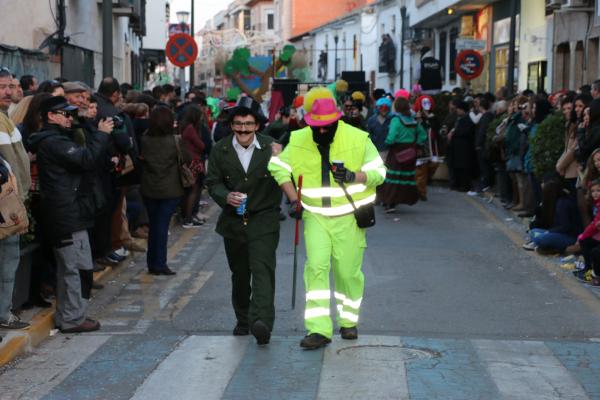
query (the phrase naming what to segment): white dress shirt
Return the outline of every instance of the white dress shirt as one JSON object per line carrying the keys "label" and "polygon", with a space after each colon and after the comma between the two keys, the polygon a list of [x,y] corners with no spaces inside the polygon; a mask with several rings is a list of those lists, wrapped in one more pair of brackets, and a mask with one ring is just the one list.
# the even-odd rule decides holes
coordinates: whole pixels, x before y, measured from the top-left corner
{"label": "white dress shirt", "polygon": [[252,143],[246,148],[239,144],[234,133],[232,141],[232,145],[236,152],[244,170],[247,174],[250,162],[255,148],[261,149],[260,145],[255,134],[254,139]]}

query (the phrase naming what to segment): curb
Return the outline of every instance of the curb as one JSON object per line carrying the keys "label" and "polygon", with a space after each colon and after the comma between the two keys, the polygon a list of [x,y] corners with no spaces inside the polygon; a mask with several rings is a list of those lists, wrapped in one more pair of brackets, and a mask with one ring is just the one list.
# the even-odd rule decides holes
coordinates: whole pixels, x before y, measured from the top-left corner
{"label": "curb", "polygon": [[[0,367],[4,366],[16,358],[30,351],[48,337],[50,336],[51,331],[55,328],[54,321],[55,308],[42,309],[34,315],[30,322],[30,327],[26,329],[11,332],[5,336],[0,344]],[[102,279],[112,271],[112,267],[108,267],[102,271],[94,273],[94,281]]]}

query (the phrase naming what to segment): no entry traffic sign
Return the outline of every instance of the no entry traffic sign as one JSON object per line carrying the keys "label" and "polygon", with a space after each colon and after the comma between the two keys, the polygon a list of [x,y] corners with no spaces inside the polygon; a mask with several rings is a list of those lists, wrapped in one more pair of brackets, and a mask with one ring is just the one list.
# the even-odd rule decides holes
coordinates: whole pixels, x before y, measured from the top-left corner
{"label": "no entry traffic sign", "polygon": [[166,50],[167,58],[175,65],[182,68],[192,65],[197,57],[198,53],[198,47],[191,35],[180,33],[172,36],[167,43]]}
{"label": "no entry traffic sign", "polygon": [[484,60],[480,53],[476,51],[472,50],[462,50],[457,56],[455,63],[455,70],[463,79],[467,80],[471,80],[476,78],[480,76],[483,70],[484,66]]}

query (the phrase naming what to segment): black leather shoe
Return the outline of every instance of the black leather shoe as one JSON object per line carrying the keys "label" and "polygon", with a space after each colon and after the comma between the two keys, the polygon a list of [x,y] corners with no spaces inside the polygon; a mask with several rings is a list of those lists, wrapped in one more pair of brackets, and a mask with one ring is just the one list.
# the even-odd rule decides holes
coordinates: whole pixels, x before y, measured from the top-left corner
{"label": "black leather shoe", "polygon": [[340,332],[342,339],[349,340],[356,340],[358,337],[358,333],[356,325],[355,327],[346,328],[344,327],[340,328],[339,332]]}
{"label": "black leather shoe", "polygon": [[320,348],[325,346],[331,342],[331,340],[320,334],[316,333],[313,333],[306,336],[302,339],[299,346],[308,350],[312,350]]}
{"label": "black leather shoe", "polygon": [[233,335],[236,336],[244,336],[249,335],[249,330],[248,326],[244,325],[242,325],[238,323],[234,328],[233,331]]}
{"label": "black leather shoe", "polygon": [[270,331],[268,327],[264,322],[260,320],[256,320],[252,326],[251,331],[253,335],[256,339],[258,345],[265,345],[269,343],[270,339]]}

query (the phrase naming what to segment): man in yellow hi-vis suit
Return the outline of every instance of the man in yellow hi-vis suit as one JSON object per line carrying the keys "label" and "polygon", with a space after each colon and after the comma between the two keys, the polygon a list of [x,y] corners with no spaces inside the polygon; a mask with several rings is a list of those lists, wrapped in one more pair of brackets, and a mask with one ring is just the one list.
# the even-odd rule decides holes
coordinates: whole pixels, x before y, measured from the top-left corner
{"label": "man in yellow hi-vis suit", "polygon": [[[343,192],[340,183],[345,185],[357,208],[375,202],[375,188],[383,182],[386,174],[384,164],[367,133],[344,123],[330,91],[325,88],[314,88],[305,97],[306,122],[309,126],[300,130],[292,132],[289,144],[282,153],[275,149],[268,168],[291,202],[290,215],[304,219],[304,233],[307,255],[304,274],[306,292],[305,325],[308,332],[299,345],[307,349],[315,349],[330,343],[334,328],[330,314],[330,287],[329,282],[330,260],[333,268],[335,283],[334,295],[338,309],[337,321],[343,339],[356,339],[358,335],[357,327],[364,286],[364,276],[361,270],[366,241],[365,229],[359,228],[353,213],[354,209]],[[298,198],[294,184],[301,174],[303,178],[301,205],[304,212],[299,215],[295,212]],[[332,162],[343,162],[343,168],[331,168]]]}

